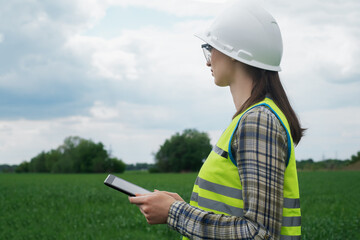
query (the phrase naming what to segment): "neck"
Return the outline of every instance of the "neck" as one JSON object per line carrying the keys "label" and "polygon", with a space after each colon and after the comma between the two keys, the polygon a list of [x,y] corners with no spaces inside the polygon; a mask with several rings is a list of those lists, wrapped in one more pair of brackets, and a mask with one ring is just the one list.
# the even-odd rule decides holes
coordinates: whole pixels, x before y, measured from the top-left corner
{"label": "neck", "polygon": [[235,82],[234,80],[230,85],[230,91],[232,95],[234,104],[237,111],[238,111],[251,95],[252,87],[253,83],[251,79],[247,77],[242,76],[235,78]]}

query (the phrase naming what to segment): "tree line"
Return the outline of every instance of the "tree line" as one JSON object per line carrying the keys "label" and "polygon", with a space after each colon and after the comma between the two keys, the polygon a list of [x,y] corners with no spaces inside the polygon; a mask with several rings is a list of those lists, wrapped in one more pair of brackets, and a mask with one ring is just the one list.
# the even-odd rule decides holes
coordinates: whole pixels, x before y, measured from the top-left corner
{"label": "tree line", "polygon": [[43,151],[29,161],[23,161],[19,166],[0,165],[0,172],[14,172],[22,173],[27,172],[50,173],[91,173],[114,172],[121,173],[125,170],[147,170],[153,173],[160,172],[191,172],[198,171],[212,148],[208,134],[194,129],[186,129],[181,133],[176,133],[168,139],[161,145],[159,150],[154,154],[155,164],[144,163],[126,164],[123,161],[113,157],[105,150],[102,142],[98,143],[78,137],[69,137],[65,139],[63,144],[56,149],[51,150],[47,152]]}
{"label": "tree line", "polygon": [[360,151],[356,154],[351,156],[350,159],[343,160],[335,159],[328,159],[320,161],[314,161],[313,159],[309,159],[298,161],[297,162],[296,167],[297,165],[297,170],[310,170],[314,171],[317,170],[340,170],[352,165],[353,164],[360,161]]}
{"label": "tree line", "polygon": [[115,172],[119,173],[124,172],[126,166],[124,162],[121,160],[111,156],[104,148],[104,145],[100,142],[95,144],[92,140],[88,140],[75,136],[70,136],[65,139],[63,144],[56,149],[51,150],[47,152],[43,151],[31,159],[30,162],[25,161],[15,168],[15,172],[22,173],[27,172],[50,173],[92,173]]}
{"label": "tree line", "polygon": [[[121,173],[125,171],[142,170],[147,170],[152,173],[161,172],[195,172],[199,170],[212,148],[208,134],[194,129],[186,129],[181,133],[176,133],[164,142],[154,156],[155,164],[146,163],[126,164],[121,160],[114,157],[104,149],[104,145],[100,142],[98,143],[78,137],[69,137],[65,139],[63,144],[56,149],[40,153],[28,162],[24,162],[17,166],[4,165],[0,165],[0,172],[37,172],[60,173],[97,173],[112,172]],[[329,159],[322,161],[315,161],[312,159],[297,161],[297,170],[340,170],[356,162],[360,161],[360,151],[356,155],[352,155],[348,160]]]}
{"label": "tree line", "polygon": [[146,171],[150,169],[155,167],[155,164],[151,163],[136,163],[134,164],[126,164],[125,172],[126,171]]}

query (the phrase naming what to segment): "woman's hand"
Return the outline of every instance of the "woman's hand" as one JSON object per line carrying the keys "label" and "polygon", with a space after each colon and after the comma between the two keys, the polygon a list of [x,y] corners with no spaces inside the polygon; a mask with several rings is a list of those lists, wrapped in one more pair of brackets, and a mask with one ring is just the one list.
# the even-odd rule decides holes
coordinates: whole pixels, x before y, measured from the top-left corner
{"label": "woman's hand", "polygon": [[185,201],[176,193],[164,191],[160,191],[155,189],[154,192],[162,192],[169,195],[170,196],[174,198],[178,201]]}
{"label": "woman's hand", "polygon": [[136,197],[129,197],[130,203],[137,205],[149,224],[162,224],[166,223],[170,207],[176,200],[183,201],[181,197],[178,194],[155,190],[154,192],[145,194],[136,194]]}

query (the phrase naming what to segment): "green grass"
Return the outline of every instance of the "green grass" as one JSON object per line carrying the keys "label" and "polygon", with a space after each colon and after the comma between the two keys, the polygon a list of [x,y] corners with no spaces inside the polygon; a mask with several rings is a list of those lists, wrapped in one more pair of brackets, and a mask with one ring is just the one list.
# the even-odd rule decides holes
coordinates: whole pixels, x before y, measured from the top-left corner
{"label": "green grass", "polygon": [[302,224],[303,239],[340,239],[360,239],[360,171],[340,171],[320,172],[300,172],[299,179],[301,192]]}
{"label": "green grass", "polygon": [[[179,239],[181,235],[168,229],[166,225],[160,225],[152,226],[148,225],[136,206],[130,205],[126,196],[102,184],[107,174],[55,174],[0,174],[0,239],[157,239]],[[303,233],[303,239],[360,239],[359,229],[360,223],[360,172],[300,172],[299,177],[301,192],[301,198]],[[137,172],[118,175],[150,190],[154,189],[174,191],[179,193],[185,200],[189,200],[196,174],[149,174]]]}

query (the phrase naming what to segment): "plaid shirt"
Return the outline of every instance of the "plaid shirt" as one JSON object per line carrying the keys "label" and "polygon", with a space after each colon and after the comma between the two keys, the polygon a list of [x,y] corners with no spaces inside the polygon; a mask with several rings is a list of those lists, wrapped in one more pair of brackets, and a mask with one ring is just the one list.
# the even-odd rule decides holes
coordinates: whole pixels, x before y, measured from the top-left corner
{"label": "plaid shirt", "polygon": [[283,186],[285,166],[285,162],[287,158],[287,137],[285,129],[275,115],[266,106],[259,106],[252,109],[243,116],[235,133],[232,144],[232,152],[237,162],[240,179],[243,189],[244,217],[227,216],[201,210],[186,203],[178,201],[174,202],[170,208],[167,222],[169,227],[192,239],[279,239],[281,226],[283,201]]}

